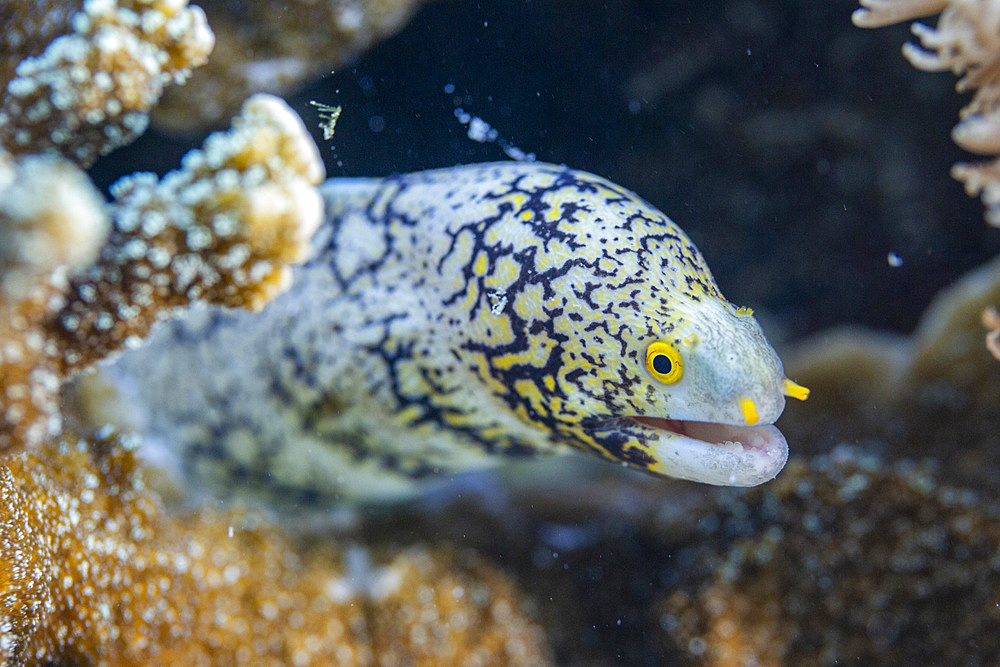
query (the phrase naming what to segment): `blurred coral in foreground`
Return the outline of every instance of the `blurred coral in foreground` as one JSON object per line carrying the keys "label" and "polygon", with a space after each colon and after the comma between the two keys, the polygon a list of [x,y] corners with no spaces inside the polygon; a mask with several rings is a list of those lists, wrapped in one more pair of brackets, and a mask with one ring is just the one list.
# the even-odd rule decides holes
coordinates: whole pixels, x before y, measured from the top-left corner
{"label": "blurred coral in foreground", "polygon": [[0,145],[13,154],[56,152],[86,167],[99,156],[132,141],[146,129],[148,114],[168,84],[184,82],[192,68],[205,63],[215,41],[201,9],[181,0],[87,0],[80,9],[79,3],[55,0],[13,1],[0,1],[0,83],[5,91],[0,106]]}
{"label": "blurred coral in foreground", "polygon": [[0,283],[3,287],[0,328],[0,451],[20,443],[32,447],[61,433],[57,394],[62,378],[125,346],[137,344],[156,319],[172,309],[199,300],[225,305],[258,308],[291,280],[287,263],[302,260],[323,212],[315,186],[324,176],[318,153],[299,118],[279,99],[261,95],[247,101],[231,132],[210,136],[202,150],[187,154],[182,168],[157,181],[154,175],[132,175],[113,186],[116,201],[106,209],[86,178],[55,158],[31,157],[8,163],[0,214],[0,235],[12,241]]}
{"label": "blurred coral in foreground", "polygon": [[224,516],[205,510],[186,518],[170,518],[144,487],[132,453],[113,437],[88,444],[63,441],[36,454],[24,453],[0,459],[0,660],[3,664],[202,665],[436,664],[457,663],[480,665],[545,664],[548,659],[543,634],[522,612],[523,601],[508,581],[471,552],[412,547],[374,561],[368,550],[357,545],[343,552],[330,542],[305,550],[271,530],[255,526],[252,517]]}

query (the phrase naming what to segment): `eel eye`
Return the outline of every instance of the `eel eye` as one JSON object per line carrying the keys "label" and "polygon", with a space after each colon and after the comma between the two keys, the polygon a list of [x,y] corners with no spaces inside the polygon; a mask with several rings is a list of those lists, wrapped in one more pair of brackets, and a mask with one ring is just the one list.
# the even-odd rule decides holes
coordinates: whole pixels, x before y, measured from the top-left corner
{"label": "eel eye", "polygon": [[680,354],[672,345],[659,341],[650,344],[646,352],[646,364],[647,368],[654,378],[662,382],[670,384],[677,382],[681,378],[683,371],[683,364]]}

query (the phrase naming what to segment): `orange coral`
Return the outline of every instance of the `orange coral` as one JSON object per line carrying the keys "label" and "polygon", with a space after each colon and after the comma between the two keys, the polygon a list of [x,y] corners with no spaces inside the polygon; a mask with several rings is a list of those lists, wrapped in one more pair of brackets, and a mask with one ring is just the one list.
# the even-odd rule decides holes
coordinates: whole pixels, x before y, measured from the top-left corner
{"label": "orange coral", "polygon": [[990,306],[983,310],[981,317],[983,326],[988,330],[986,337],[986,346],[988,351],[1000,362],[1000,311],[994,306]]}
{"label": "orange coral", "polygon": [[479,665],[545,664],[549,653],[540,631],[522,611],[523,601],[507,581],[473,555],[413,547],[378,565],[361,546],[342,553],[325,543],[306,552],[269,529],[255,527],[252,517],[222,516],[207,511],[182,519],[167,518],[155,498],[144,487],[132,453],[112,437],[89,444],[64,441],[39,452],[4,457],[0,465],[0,659],[13,663],[46,664],[52,661],[114,665],[179,664],[189,665],[440,664],[468,659]]}
{"label": "orange coral", "polygon": [[[879,27],[941,12],[936,28],[915,22],[912,29],[922,45],[904,44],[903,55],[917,68],[929,71],[949,71],[962,76],[956,87],[959,92],[975,91],[972,100],[961,112],[962,120],[952,131],[952,138],[960,147],[975,153],[993,155],[1000,153],[1000,1],[996,0],[861,0],[862,8],[855,11],[851,19],[860,27]],[[991,224],[1000,226],[1000,159],[992,162],[974,164],[960,163],[952,167],[952,176],[963,183],[970,196],[981,195],[987,207],[986,219]]]}
{"label": "orange coral", "polygon": [[676,643],[705,665],[819,665],[849,660],[867,664],[995,664],[999,658],[1000,611],[996,604],[1000,591],[996,550],[1000,535],[998,516],[972,492],[939,486],[928,470],[907,462],[893,465],[841,449],[828,457],[818,457],[809,464],[791,462],[775,483],[741,494],[725,494],[707,531],[727,538],[719,555],[702,555],[698,576],[665,597],[661,624]]}
{"label": "orange coral", "polygon": [[0,41],[6,47],[0,63],[0,82],[5,90],[0,107],[0,146],[14,154],[56,152],[86,167],[97,157],[133,140],[146,128],[149,113],[167,84],[184,81],[192,68],[204,64],[213,45],[213,36],[199,7],[189,7],[185,1],[155,0],[129,0],[79,3],[36,0],[27,7],[0,6],[0,21],[9,30]]}
{"label": "orange coral", "polygon": [[[21,243],[36,235],[40,242],[21,246],[33,264],[8,260],[2,283],[7,287],[0,310],[11,314],[0,326],[0,449],[19,443],[34,445],[59,433],[61,421],[55,399],[61,378],[116,350],[139,341],[156,319],[175,307],[202,300],[224,305],[258,308],[291,280],[287,263],[303,260],[310,237],[322,217],[322,203],[314,187],[324,176],[318,152],[298,117],[278,98],[259,96],[249,99],[229,132],[210,136],[203,149],[186,155],[183,167],[157,182],[154,176],[139,174],[124,179],[114,186],[116,201],[110,208],[111,233],[94,263],[84,269],[79,259],[74,262],[76,278],[66,287],[67,258],[102,242],[98,231],[78,248],[73,231],[82,220],[92,220],[85,228],[106,229],[106,213],[88,184],[70,179],[58,188],[43,178],[54,170],[59,176],[72,166],[49,167],[49,171],[23,169],[25,177],[10,181],[8,205],[0,208],[0,229],[21,231]],[[51,258],[38,248],[53,248]],[[20,182],[31,177],[30,188]]]}

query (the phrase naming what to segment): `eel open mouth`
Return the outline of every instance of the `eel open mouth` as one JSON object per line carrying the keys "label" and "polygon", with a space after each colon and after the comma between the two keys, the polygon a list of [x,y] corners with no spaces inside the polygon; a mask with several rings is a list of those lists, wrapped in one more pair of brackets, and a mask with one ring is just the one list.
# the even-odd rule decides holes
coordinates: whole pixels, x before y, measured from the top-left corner
{"label": "eel open mouth", "polygon": [[652,472],[715,485],[738,486],[754,486],[770,480],[784,467],[788,456],[787,440],[774,425],[768,424],[750,426],[675,420],[651,417],[629,417],[628,421],[639,426],[650,439],[647,446],[657,462],[649,467]]}

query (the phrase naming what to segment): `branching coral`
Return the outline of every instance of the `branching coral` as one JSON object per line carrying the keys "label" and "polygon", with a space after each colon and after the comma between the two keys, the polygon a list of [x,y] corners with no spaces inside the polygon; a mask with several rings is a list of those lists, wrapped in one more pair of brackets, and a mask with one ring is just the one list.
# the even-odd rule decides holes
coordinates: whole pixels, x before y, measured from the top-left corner
{"label": "branching coral", "polygon": [[[941,12],[936,29],[920,23],[913,24],[913,31],[922,45],[904,44],[903,55],[917,68],[929,71],[949,71],[962,76],[956,87],[960,92],[975,91],[973,98],[961,112],[962,120],[953,130],[953,139],[960,147],[975,153],[993,155],[1000,153],[1000,2],[993,0],[861,0],[862,8],[855,11],[852,17],[855,24],[861,27],[879,27]],[[986,163],[954,165],[951,175],[963,182],[969,195],[981,195],[987,207],[986,219],[992,224],[1000,226],[1000,160]]]}
{"label": "branching coral", "polygon": [[[38,164],[66,172],[70,165],[51,165],[52,158],[25,158],[22,179],[34,178],[32,188],[19,188],[19,181],[10,178],[0,233],[61,241],[60,245],[19,245],[25,259],[4,274],[3,308],[13,315],[0,324],[3,345],[0,352],[0,448],[21,442],[32,446],[59,433],[60,422],[56,399],[60,378],[128,344],[134,344],[166,310],[200,299],[224,305],[258,308],[289,281],[287,263],[303,259],[308,239],[321,219],[321,200],[313,186],[324,177],[317,150],[297,116],[276,98],[261,96],[249,99],[229,132],[211,136],[202,150],[188,154],[181,169],[167,175],[158,183],[153,175],[133,175],[115,185],[116,202],[105,212],[97,203],[97,196],[78,178],[66,178],[61,188],[72,189],[72,196],[50,197]],[[73,229],[102,229],[107,215],[112,221],[110,235],[94,262],[66,284],[65,254],[93,252],[99,233],[92,233],[86,246],[73,242]],[[55,247],[50,258],[34,246]]]}
{"label": "branching coral", "polygon": [[153,117],[157,127],[186,131],[218,123],[228,117],[247,95],[257,92],[285,94],[311,77],[318,77],[346,62],[359,52],[402,28],[424,0],[348,0],[240,1],[204,0],[201,4],[217,37],[216,47],[206,66],[199,68],[185,86],[169,89]]}
{"label": "branching coral", "polygon": [[205,62],[214,42],[202,11],[182,0],[86,0],[80,10],[76,3],[39,0],[26,6],[5,0],[0,6],[0,23],[4,29],[0,82],[5,89],[0,108],[0,145],[13,154],[56,152],[86,167],[98,156],[133,140],[146,128],[149,113],[168,83],[184,81],[191,69]]}
{"label": "branching coral", "polygon": [[0,659],[5,664],[221,665],[404,664],[546,664],[548,652],[538,627],[524,614],[522,598],[503,577],[472,554],[412,547],[378,563],[360,546],[343,553],[325,543],[304,553],[292,542],[243,518],[203,512],[182,520],[167,517],[143,485],[132,453],[110,437],[87,445],[62,442],[37,454],[26,453],[0,458]]}
{"label": "branching coral", "polygon": [[989,306],[982,312],[982,324],[988,331],[986,338],[986,347],[995,358],[1000,362],[1000,311],[994,306]]}

